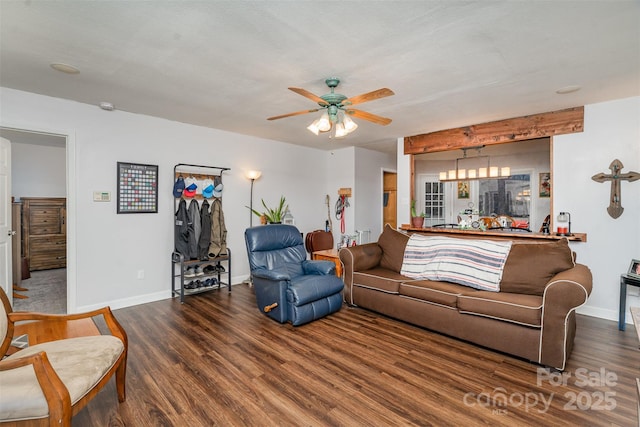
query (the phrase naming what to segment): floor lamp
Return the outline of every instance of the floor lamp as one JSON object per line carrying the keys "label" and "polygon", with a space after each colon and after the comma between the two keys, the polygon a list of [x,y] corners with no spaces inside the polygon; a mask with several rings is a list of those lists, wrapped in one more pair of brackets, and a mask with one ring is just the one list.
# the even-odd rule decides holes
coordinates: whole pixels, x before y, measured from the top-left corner
{"label": "floor lamp", "polygon": [[[250,227],[252,227],[252,221],[254,213],[253,212],[253,186],[255,180],[260,178],[261,174],[261,171],[250,170],[246,172],[246,177],[251,180],[250,201]],[[246,283],[251,287],[253,284],[251,275],[243,282]]]}
{"label": "floor lamp", "polygon": [[250,200],[250,227],[252,227],[252,221],[254,213],[253,212],[253,188],[254,182],[255,180],[260,178],[261,174],[261,171],[249,170],[251,171],[247,171],[246,176],[251,181]]}

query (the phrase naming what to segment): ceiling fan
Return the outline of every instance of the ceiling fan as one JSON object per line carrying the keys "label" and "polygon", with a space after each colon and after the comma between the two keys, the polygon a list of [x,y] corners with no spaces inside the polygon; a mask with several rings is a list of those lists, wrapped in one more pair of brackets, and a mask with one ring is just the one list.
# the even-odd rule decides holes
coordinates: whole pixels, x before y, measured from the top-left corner
{"label": "ceiling fan", "polygon": [[336,137],[344,136],[357,128],[357,124],[351,120],[350,116],[366,120],[381,125],[388,125],[392,120],[387,118],[363,111],[351,108],[351,106],[393,95],[395,93],[387,88],[383,88],[370,92],[349,98],[342,94],[337,93],[333,90],[339,85],[340,81],[337,77],[326,78],[325,82],[330,89],[330,93],[320,96],[318,96],[302,88],[289,87],[288,89],[298,94],[308,98],[316,102],[320,108],[309,109],[281,115],[270,117],[266,120],[274,120],[325,110],[322,116],[311,124],[308,129],[316,135],[322,132],[327,132],[334,128]]}

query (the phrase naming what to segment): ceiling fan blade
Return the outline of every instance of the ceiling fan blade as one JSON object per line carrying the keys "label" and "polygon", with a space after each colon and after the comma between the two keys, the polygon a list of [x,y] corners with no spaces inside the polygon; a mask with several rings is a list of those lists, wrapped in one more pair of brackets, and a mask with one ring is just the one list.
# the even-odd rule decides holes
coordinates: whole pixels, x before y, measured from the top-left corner
{"label": "ceiling fan blade", "polygon": [[359,104],[370,101],[394,95],[393,91],[387,88],[382,88],[377,90],[349,98],[343,101],[342,104],[347,106]]}
{"label": "ceiling fan blade", "polygon": [[301,88],[289,87],[288,89],[298,94],[308,98],[322,105],[329,105],[329,103],[320,97],[306,90]]}
{"label": "ceiling fan blade", "polygon": [[293,116],[311,113],[321,110],[323,108],[315,108],[317,109],[304,110],[286,114],[270,117],[266,119],[268,120],[275,120]]}
{"label": "ceiling fan blade", "polygon": [[392,119],[387,118],[370,113],[359,110],[350,109],[344,111],[351,116],[362,119],[381,125],[385,126],[391,123]]}

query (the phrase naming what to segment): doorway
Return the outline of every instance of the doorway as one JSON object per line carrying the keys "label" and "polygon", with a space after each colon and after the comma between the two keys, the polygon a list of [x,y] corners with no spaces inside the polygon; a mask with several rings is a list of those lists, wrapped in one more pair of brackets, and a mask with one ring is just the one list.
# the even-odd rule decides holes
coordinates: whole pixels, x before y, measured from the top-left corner
{"label": "doorway", "polygon": [[[19,240],[13,253],[12,258],[19,257],[19,261],[18,275],[13,274],[13,306],[16,311],[36,311],[57,314],[68,313],[67,249],[67,220],[66,216],[67,182],[67,137],[63,135],[0,127],[0,136],[11,142],[11,186],[10,190],[13,216],[14,222],[20,230],[15,237]],[[53,206],[39,204],[50,200],[63,203],[56,212]],[[42,224],[32,225],[31,219],[43,220]],[[23,206],[33,205],[31,213]],[[48,255],[44,253],[52,249],[57,253]],[[54,225],[54,220],[58,221],[58,226]],[[55,242],[56,248],[50,247]],[[14,265],[18,264],[14,259]]]}
{"label": "doorway", "polygon": [[386,224],[388,224],[393,228],[397,228],[397,173],[391,172],[383,171],[383,229]]}

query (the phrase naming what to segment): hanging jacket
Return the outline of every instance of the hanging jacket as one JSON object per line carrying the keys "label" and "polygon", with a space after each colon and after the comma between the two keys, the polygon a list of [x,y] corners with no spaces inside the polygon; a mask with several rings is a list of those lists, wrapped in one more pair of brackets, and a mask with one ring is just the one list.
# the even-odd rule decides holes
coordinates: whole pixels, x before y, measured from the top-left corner
{"label": "hanging jacket", "polygon": [[191,259],[198,259],[198,246],[199,238],[201,231],[201,227],[200,208],[196,199],[192,199],[189,205],[188,211],[189,231],[189,253]]}
{"label": "hanging jacket", "polygon": [[189,246],[188,217],[186,201],[182,198],[179,203],[178,208],[175,214],[175,233],[174,237],[175,247],[175,251],[183,255],[185,260],[189,260],[190,256]]}
{"label": "hanging jacket", "polygon": [[202,204],[201,209],[201,231],[198,243],[198,258],[201,260],[208,260],[208,250],[210,245],[211,237],[211,216],[209,208],[209,202],[205,199]]}
{"label": "hanging jacket", "polygon": [[209,257],[214,257],[227,254],[226,238],[227,232],[224,220],[224,215],[222,209],[222,203],[220,198],[214,198],[211,205],[211,241],[209,247]]}

